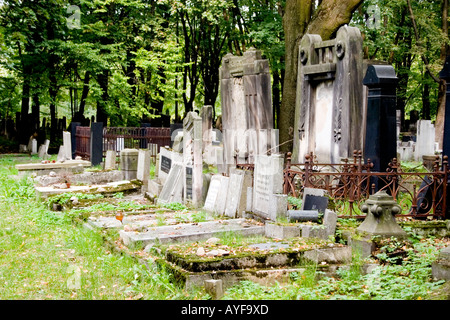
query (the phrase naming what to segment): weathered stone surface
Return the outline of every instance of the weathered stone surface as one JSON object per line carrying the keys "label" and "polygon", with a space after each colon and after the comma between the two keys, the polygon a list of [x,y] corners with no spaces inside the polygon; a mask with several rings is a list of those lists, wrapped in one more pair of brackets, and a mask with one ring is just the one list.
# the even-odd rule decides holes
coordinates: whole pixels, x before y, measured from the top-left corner
{"label": "weathered stone surface", "polygon": [[438,259],[434,262],[432,264],[432,274],[433,278],[438,279],[450,280],[450,246],[441,250],[439,254]]}
{"label": "weathered stone surface", "polygon": [[289,238],[300,237],[300,227],[298,226],[285,226],[275,223],[266,223],[265,228],[265,236],[270,238],[285,239]]}
{"label": "weathered stone surface", "polygon": [[127,180],[131,180],[136,179],[137,175],[137,170],[139,151],[136,149],[128,149],[128,148],[120,151],[120,167],[124,174],[124,178]]}
{"label": "weathered stone surface", "polygon": [[401,213],[401,207],[394,201],[393,197],[389,195],[384,190],[370,196],[360,209],[367,214],[365,219],[361,225],[356,229],[358,232],[367,234],[372,236],[391,237],[395,237],[399,239],[407,238],[406,232],[400,228],[395,219],[395,215]]}
{"label": "weathered stone surface", "polygon": [[337,31],[335,40],[322,41],[320,35],[305,34],[300,43],[299,54],[299,68],[297,84],[297,97],[294,130],[293,163],[303,163],[305,155],[312,152],[316,155],[319,163],[338,163],[341,158],[347,158],[351,156],[354,150],[363,150],[365,110],[363,102],[362,67],[363,63],[362,50],[362,39],[360,31],[354,27],[343,26]]}
{"label": "weathered stone surface", "polygon": [[174,163],[171,168],[168,176],[164,184],[157,201],[158,204],[164,203],[177,202],[182,202],[183,178],[183,168],[182,164]]}
{"label": "weathered stone surface", "polygon": [[112,150],[107,150],[106,153],[104,165],[104,169],[107,170],[114,170],[116,165],[116,151]]}
{"label": "weathered stone surface", "polygon": [[230,219],[232,220],[206,222],[183,224],[175,226],[164,226],[152,228],[149,231],[140,233],[120,231],[120,236],[127,246],[137,243],[148,244],[157,242],[162,243],[170,243],[196,241],[207,239],[225,232],[233,232],[240,233],[244,236],[250,236],[260,234],[264,234],[264,226],[257,224],[253,224],[244,219]]}
{"label": "weathered stone surface", "polygon": [[237,218],[237,211],[240,203],[240,199],[242,195],[243,179],[244,176],[243,173],[231,173],[229,179],[226,198],[226,203],[224,212],[226,216],[233,218]]}

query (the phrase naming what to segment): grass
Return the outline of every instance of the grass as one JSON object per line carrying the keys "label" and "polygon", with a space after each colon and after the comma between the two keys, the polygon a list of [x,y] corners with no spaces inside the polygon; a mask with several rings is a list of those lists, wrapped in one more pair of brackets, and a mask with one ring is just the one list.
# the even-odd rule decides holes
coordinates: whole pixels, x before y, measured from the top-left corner
{"label": "grass", "polygon": [[[118,239],[117,234],[92,231],[74,222],[70,215],[49,210],[46,204],[36,199],[32,182],[26,178],[15,180],[14,158],[1,157],[0,165],[0,299],[6,300],[37,299],[65,300],[74,299],[92,300],[159,299],[163,300],[186,299],[210,299],[209,295],[202,290],[186,291],[176,286],[170,273],[149,260],[146,267],[133,256],[116,252],[109,244]],[[323,300],[338,299],[353,300],[384,300],[395,299],[408,300],[433,298],[442,285],[442,281],[431,281],[431,264],[441,249],[448,245],[448,241],[431,237],[423,238],[416,235],[412,237],[412,244],[406,248],[407,256],[400,264],[387,254],[401,247],[402,243],[385,243],[379,254],[381,263],[372,273],[362,274],[361,267],[365,261],[355,256],[349,268],[341,268],[336,277],[323,277],[320,265],[310,264],[301,266],[305,271],[291,275],[291,281],[285,285],[277,284],[269,288],[246,280],[227,289],[224,298],[228,300],[242,299]],[[231,232],[220,236],[222,245],[234,246],[241,242],[251,241]],[[342,228],[353,228],[359,223],[355,220],[338,220]],[[173,208],[185,213],[186,208],[178,204],[172,204]],[[195,219],[202,221],[207,217],[200,211]],[[165,223],[161,216],[160,223]]]}
{"label": "grass", "polygon": [[194,299],[206,295],[199,291],[185,292],[172,283],[171,275],[164,270],[160,270],[151,261],[147,268],[130,256],[115,253],[105,245],[104,235],[81,227],[73,223],[69,216],[51,211],[42,203],[36,200],[32,183],[26,178],[16,181],[8,176],[14,173],[12,159],[0,159],[0,279],[0,299],[86,299],[90,300],[103,299]]}

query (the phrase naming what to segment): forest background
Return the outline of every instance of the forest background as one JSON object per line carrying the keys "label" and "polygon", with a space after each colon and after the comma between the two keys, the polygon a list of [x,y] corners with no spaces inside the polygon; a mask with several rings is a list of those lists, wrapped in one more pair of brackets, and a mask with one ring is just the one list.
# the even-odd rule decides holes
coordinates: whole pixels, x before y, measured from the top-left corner
{"label": "forest background", "polygon": [[[443,122],[445,102],[445,81],[439,78],[446,56],[450,55],[448,31],[448,0],[181,0],[96,0],[92,1],[32,0],[0,0],[0,120],[15,119],[20,114],[18,143],[27,143],[29,136],[41,126],[44,118],[48,121],[50,140],[54,142],[58,118],[65,117],[70,121],[86,122],[90,118],[109,126],[139,126],[144,122],[156,123],[160,115],[169,115],[172,122],[180,122],[187,112],[198,110],[204,105],[212,105],[215,118],[221,114],[220,101],[219,70],[223,56],[228,53],[240,55],[251,47],[259,49],[271,64],[274,127],[280,129],[281,151],[290,151],[294,116],[299,41],[305,33],[319,34],[324,40],[333,38],[338,28],[345,24],[358,27],[363,35],[364,59],[385,61],[393,66],[399,79],[397,90],[397,109],[401,110],[403,131],[411,110],[418,110],[420,118],[435,121],[438,142],[442,143]],[[10,138],[4,125],[0,133],[4,142]]]}

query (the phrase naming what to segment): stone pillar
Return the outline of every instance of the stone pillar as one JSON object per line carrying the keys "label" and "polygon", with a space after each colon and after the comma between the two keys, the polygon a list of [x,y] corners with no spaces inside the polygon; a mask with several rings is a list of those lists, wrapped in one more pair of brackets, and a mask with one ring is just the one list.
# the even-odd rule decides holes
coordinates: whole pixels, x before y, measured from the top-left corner
{"label": "stone pillar", "polygon": [[91,163],[93,166],[98,165],[102,162],[103,158],[103,123],[101,122],[96,122],[91,124],[90,137],[91,135],[90,142],[90,159]]}
{"label": "stone pillar", "polygon": [[209,105],[205,105],[207,106],[203,106],[201,110],[200,115],[202,119],[202,150],[203,152],[209,148],[211,146],[212,142],[212,121],[213,107]]}
{"label": "stone pillar", "polygon": [[[396,125],[396,88],[398,81],[393,67],[389,65],[369,65],[364,79],[362,83],[369,88],[366,133],[364,153],[364,157],[371,160],[374,165],[372,171],[379,172],[385,172],[393,158],[397,158]],[[377,188],[377,181],[375,183]]]}

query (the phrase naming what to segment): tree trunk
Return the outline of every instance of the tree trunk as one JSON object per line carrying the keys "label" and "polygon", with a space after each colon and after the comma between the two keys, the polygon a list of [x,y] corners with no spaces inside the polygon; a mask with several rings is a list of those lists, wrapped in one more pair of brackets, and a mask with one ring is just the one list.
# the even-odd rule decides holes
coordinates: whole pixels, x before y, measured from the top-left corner
{"label": "tree trunk", "polygon": [[285,33],[285,71],[283,89],[283,94],[280,113],[279,126],[280,151],[285,152],[292,150],[292,141],[293,137],[297,79],[298,57],[298,47],[301,39],[305,33],[316,34],[320,35],[323,40],[328,40],[333,36],[340,26],[349,23],[352,14],[364,0],[324,0],[320,1],[317,9],[313,12],[315,2],[310,0],[286,0],[286,4],[283,17],[283,26]]}

